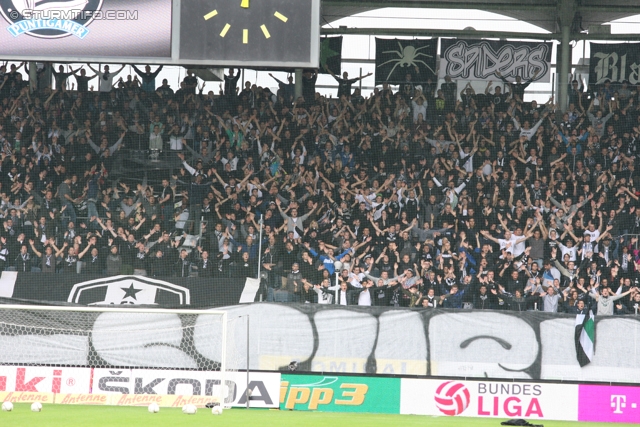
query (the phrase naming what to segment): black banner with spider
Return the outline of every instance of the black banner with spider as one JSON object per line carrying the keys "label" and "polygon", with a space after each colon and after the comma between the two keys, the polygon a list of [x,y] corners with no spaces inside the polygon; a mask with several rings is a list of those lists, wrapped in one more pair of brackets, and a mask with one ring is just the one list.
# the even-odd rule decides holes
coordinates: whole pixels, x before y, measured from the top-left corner
{"label": "black banner with spider", "polygon": [[436,80],[436,64],[438,39],[416,39],[408,40],[376,38],[376,54],[375,83],[380,84],[385,82],[396,85],[401,84],[416,85]]}

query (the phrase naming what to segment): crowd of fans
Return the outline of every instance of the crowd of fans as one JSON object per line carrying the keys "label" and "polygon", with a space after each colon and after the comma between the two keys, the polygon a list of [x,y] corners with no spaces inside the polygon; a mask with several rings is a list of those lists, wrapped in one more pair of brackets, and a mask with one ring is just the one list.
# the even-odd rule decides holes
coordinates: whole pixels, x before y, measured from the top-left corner
{"label": "crowd of fans", "polygon": [[[568,111],[564,113],[553,103],[522,102],[528,82],[504,80],[504,85],[488,84],[484,93],[476,93],[470,85],[461,88],[448,77],[440,84],[416,83],[410,77],[396,89],[384,84],[365,99],[346,74],[338,80],[339,98],[327,98],[315,92],[316,71],[303,73],[302,96],[296,99],[292,77],[275,93],[247,82],[239,89],[240,70],[231,69],[219,93],[205,92],[190,71],[175,91],[147,67],[125,77],[104,67],[68,69],[47,64],[37,70],[37,82],[28,82],[21,73],[21,64],[0,67],[1,214],[0,269],[26,272],[108,274],[130,273],[150,276],[257,277],[259,259],[267,301],[331,304],[582,312],[591,308],[601,314],[632,314],[640,306],[637,236],[640,232],[636,167],[639,145],[640,90],[623,85],[584,89],[580,77],[571,82]],[[175,170],[123,178],[114,172],[141,141],[151,160],[176,162]],[[56,90],[46,77],[52,70]]]}

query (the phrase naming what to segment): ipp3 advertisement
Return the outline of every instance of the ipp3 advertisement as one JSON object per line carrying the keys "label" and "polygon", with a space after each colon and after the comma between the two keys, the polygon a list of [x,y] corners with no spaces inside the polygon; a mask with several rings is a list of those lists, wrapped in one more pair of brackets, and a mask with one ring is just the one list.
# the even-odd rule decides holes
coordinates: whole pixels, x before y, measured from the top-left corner
{"label": "ipp3 advertisement", "polygon": [[63,56],[67,58],[76,56],[91,57],[171,58],[172,16],[172,0],[0,0],[0,52],[7,57],[50,57]]}
{"label": "ipp3 advertisement", "polygon": [[286,374],[281,376],[280,395],[280,410],[316,410],[330,412],[352,412],[398,414],[400,409],[400,387],[401,379],[397,378],[350,376],[318,375],[298,375]]}

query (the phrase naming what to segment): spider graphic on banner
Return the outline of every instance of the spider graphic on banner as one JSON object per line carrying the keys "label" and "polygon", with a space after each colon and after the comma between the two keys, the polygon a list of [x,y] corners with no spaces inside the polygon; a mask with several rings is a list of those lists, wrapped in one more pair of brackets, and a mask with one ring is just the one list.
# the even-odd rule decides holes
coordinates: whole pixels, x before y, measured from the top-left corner
{"label": "spider graphic on banner", "polygon": [[381,52],[384,54],[395,54],[399,57],[391,59],[377,66],[382,67],[391,63],[395,63],[393,67],[386,77],[386,81],[391,77],[398,66],[402,68],[409,67],[418,67],[418,64],[422,64],[433,73],[435,73],[431,66],[424,61],[418,58],[422,57],[431,58],[433,57],[419,51],[430,47],[429,46],[425,46],[417,48],[412,45],[402,46],[399,40],[398,42],[399,50],[387,51]]}

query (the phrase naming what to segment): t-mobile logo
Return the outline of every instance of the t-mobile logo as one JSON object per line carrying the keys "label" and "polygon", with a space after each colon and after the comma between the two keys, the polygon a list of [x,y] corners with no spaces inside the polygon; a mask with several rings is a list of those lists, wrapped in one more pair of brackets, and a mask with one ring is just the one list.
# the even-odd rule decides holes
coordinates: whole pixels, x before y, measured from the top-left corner
{"label": "t-mobile logo", "polygon": [[624,395],[611,395],[611,407],[614,408],[614,414],[621,414],[623,413],[622,408],[626,408],[626,396]]}

